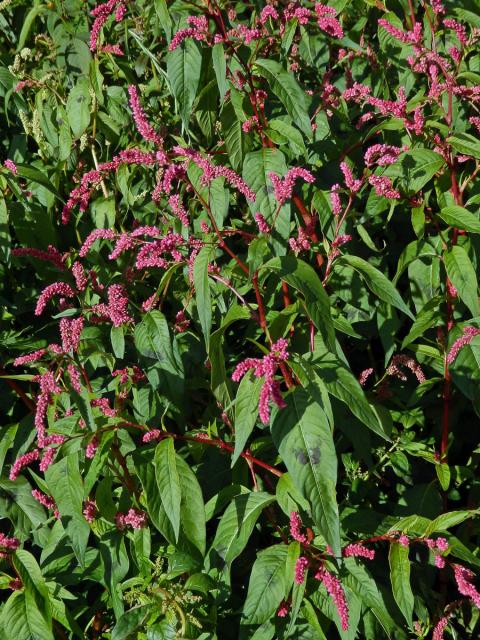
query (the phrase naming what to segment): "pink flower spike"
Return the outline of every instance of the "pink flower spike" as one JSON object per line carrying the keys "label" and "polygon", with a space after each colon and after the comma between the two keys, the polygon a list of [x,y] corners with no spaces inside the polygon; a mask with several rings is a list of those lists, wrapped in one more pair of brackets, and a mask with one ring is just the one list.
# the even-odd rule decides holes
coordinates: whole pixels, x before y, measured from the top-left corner
{"label": "pink flower spike", "polygon": [[344,176],[345,183],[348,189],[353,193],[357,193],[361,187],[362,183],[362,180],[354,179],[353,174],[350,168],[345,161],[340,164],[340,168]]}
{"label": "pink flower spike", "polygon": [[340,184],[336,184],[331,187],[330,193],[330,198],[332,207],[332,211],[333,215],[337,217],[341,214],[343,209],[342,206],[340,196],[338,192],[340,189]]}
{"label": "pink flower spike", "polygon": [[93,522],[95,518],[97,513],[97,509],[95,501],[90,500],[86,500],[84,504],[83,514],[85,518],[89,523]]}
{"label": "pink flower spike", "polygon": [[289,170],[283,179],[282,179],[271,171],[268,176],[272,182],[274,189],[274,194],[275,198],[279,204],[282,204],[291,198],[295,181],[296,179],[300,178],[309,183],[313,183],[315,179],[313,175],[308,170],[298,167],[296,167]]}
{"label": "pink flower spike", "polygon": [[254,216],[256,222],[261,233],[271,233],[271,228],[266,221],[263,215],[259,212],[257,212]]}
{"label": "pink flower spike", "polygon": [[445,9],[443,5],[441,0],[431,0],[430,4],[435,14],[441,14],[445,13]]}
{"label": "pink flower spike", "polygon": [[342,555],[345,557],[360,557],[368,559],[373,560],[375,556],[375,550],[366,548],[363,544],[348,544],[342,551]]}
{"label": "pink flower spike", "polygon": [[374,373],[374,369],[372,368],[368,368],[361,372],[361,373],[359,377],[359,382],[361,386],[365,386],[366,383],[369,377]]}
{"label": "pink flower spike", "polygon": [[290,534],[293,539],[303,544],[308,544],[308,539],[305,534],[301,533],[302,521],[300,516],[298,512],[292,511],[290,515]]}
{"label": "pink flower spike", "polygon": [[287,346],[288,342],[284,339],[280,339],[272,345],[270,353],[262,358],[248,358],[237,365],[232,375],[232,380],[239,382],[244,375],[252,369],[256,378],[264,377],[264,383],[260,392],[259,407],[259,412],[260,418],[264,424],[268,424],[269,420],[269,401],[271,400],[281,408],[285,406],[279,387],[279,382],[274,380],[274,376],[278,366],[288,358]]}
{"label": "pink flower spike", "polygon": [[470,326],[466,326],[463,330],[462,334],[453,344],[448,353],[447,358],[447,362],[449,365],[454,362],[460,350],[465,346],[471,343],[476,335],[480,334],[480,329]]}
{"label": "pink flower spike", "polygon": [[402,534],[398,539],[398,543],[403,546],[405,547],[409,547],[410,541],[407,535]]}
{"label": "pink flower spike", "polygon": [[449,543],[448,542],[445,538],[441,537],[438,537],[436,541],[436,546],[439,551],[443,552],[447,551],[449,547]]}
{"label": "pink flower spike", "polygon": [[296,562],[295,569],[295,574],[294,579],[296,584],[302,584],[305,579],[305,573],[309,563],[308,559],[305,557],[299,557]]}
{"label": "pink flower spike", "polygon": [[56,295],[59,295],[63,297],[74,297],[75,293],[71,286],[64,282],[55,282],[45,288],[39,296],[35,310],[35,315],[41,315],[45,309],[46,305],[51,298]]}
{"label": "pink flower spike", "polygon": [[47,349],[38,349],[40,350],[21,356],[17,357],[13,362],[13,366],[20,366],[31,363],[31,362],[35,362],[41,358],[41,357],[47,353]]}
{"label": "pink flower spike", "polygon": [[339,579],[337,577],[330,573],[322,566],[315,575],[315,578],[323,583],[327,591],[334,602],[341,622],[342,630],[347,631],[349,627],[349,613],[345,593]]}
{"label": "pink flower spike", "polygon": [[44,472],[53,463],[57,451],[55,447],[48,447],[44,452],[43,456],[40,462],[39,467],[40,471]]}
{"label": "pink flower spike", "polygon": [[277,617],[283,618],[287,616],[290,609],[290,603],[284,600],[283,599],[277,610]]}
{"label": "pink flower spike", "polygon": [[4,534],[0,532],[0,547],[5,550],[14,551],[19,548],[20,542],[17,538],[13,537],[8,537]]}
{"label": "pink flower spike", "polygon": [[10,481],[15,481],[23,468],[29,465],[33,462],[38,460],[40,456],[40,449],[34,449],[34,450],[23,455],[16,459],[10,471],[9,477]]}
{"label": "pink flower spike", "polygon": [[12,160],[8,159],[3,162],[5,168],[6,168],[14,174],[17,174],[17,167],[15,163]]}
{"label": "pink flower spike", "polygon": [[480,594],[472,583],[471,581],[475,578],[474,574],[464,566],[455,563],[453,566],[455,578],[459,592],[464,596],[469,597],[477,608],[480,608]]}
{"label": "pink flower spike", "polygon": [[138,95],[137,88],[133,85],[129,85],[128,90],[130,101],[130,107],[133,113],[134,120],[138,131],[145,141],[149,141],[159,146],[163,146],[163,138],[157,134],[147,120],[146,116],[140,104],[140,100]]}
{"label": "pink flower spike", "polygon": [[445,616],[440,619],[436,625],[433,631],[432,638],[432,640],[444,640],[444,636],[443,633],[448,624],[449,620],[449,616]]}
{"label": "pink flower spike", "polygon": [[369,183],[374,187],[375,191],[378,196],[382,196],[388,199],[400,199],[401,196],[398,190],[394,189],[390,178],[383,176],[379,176],[371,175],[368,179]]}

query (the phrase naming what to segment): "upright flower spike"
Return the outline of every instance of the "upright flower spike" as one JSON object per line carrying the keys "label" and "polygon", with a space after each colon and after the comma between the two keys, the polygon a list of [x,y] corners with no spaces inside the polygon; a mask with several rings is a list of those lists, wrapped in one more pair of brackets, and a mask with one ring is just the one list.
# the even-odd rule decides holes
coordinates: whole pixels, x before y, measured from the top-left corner
{"label": "upright flower spike", "polygon": [[148,121],[144,112],[141,106],[136,86],[130,85],[128,88],[130,103],[130,107],[132,111],[135,123],[138,131],[145,141],[152,142],[160,147],[163,146],[163,138],[155,132],[153,128]]}
{"label": "upright flower spike", "polygon": [[290,534],[293,539],[303,544],[308,544],[308,539],[307,535],[301,532],[302,522],[301,518],[298,512],[292,511],[290,515]]}

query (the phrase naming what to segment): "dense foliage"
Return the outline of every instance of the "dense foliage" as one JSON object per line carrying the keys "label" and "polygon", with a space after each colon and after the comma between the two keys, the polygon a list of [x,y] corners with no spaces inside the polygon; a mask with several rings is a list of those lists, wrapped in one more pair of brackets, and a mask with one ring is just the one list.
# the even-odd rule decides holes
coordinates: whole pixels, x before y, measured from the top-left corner
{"label": "dense foliage", "polygon": [[480,636],[478,569],[480,314],[477,276],[480,257],[480,33],[479,0],[443,3],[439,0],[334,0],[331,4],[145,0],[110,0],[98,5],[77,0],[2,0],[0,7],[0,157],[1,384],[0,487],[0,637],[6,640],[97,639],[343,639],[472,638]]}

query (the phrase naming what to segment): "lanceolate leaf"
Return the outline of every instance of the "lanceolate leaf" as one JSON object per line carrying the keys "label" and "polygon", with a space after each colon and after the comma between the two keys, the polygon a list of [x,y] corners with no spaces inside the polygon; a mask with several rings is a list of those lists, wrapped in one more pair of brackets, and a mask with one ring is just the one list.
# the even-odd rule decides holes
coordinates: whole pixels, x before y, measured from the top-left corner
{"label": "lanceolate leaf", "polygon": [[274,196],[272,181],[268,174],[273,173],[282,177],[288,172],[284,154],[277,149],[263,148],[261,150],[249,152],[245,157],[243,168],[243,179],[256,194],[255,202],[249,202],[250,210],[253,216],[257,212],[261,213],[269,225],[276,227],[272,238],[276,253],[283,256],[286,252],[286,245],[290,230],[290,203],[285,203],[280,208]]}
{"label": "lanceolate leaf", "polygon": [[226,71],[226,65],[225,52],[222,44],[217,42],[212,48],[212,61],[216,76],[218,89],[220,95],[220,99],[222,100],[227,90]]}
{"label": "lanceolate leaf", "polygon": [[435,152],[425,148],[413,149],[401,154],[395,164],[388,167],[384,174],[389,177],[397,177],[400,188],[410,194],[415,193],[422,189],[441,168],[446,163],[441,155]]}
{"label": "lanceolate leaf", "polygon": [[45,476],[49,490],[55,501],[66,530],[71,542],[73,550],[79,564],[83,566],[90,528],[83,515],[83,482],[80,474],[78,454],[72,453],[54,464],[47,469]]}
{"label": "lanceolate leaf", "polygon": [[135,328],[135,343],[139,352],[146,357],[157,361],[160,367],[177,374],[181,374],[181,367],[174,355],[168,324],[165,317],[160,311],[154,310],[144,315],[143,319]]}
{"label": "lanceolate leaf", "polygon": [[196,42],[191,39],[187,39],[182,44],[173,51],[168,53],[167,62],[167,74],[176,100],[179,106],[179,111],[185,127],[187,130],[192,108],[197,92],[200,78],[201,60],[201,54]]}
{"label": "lanceolate leaf", "polygon": [[273,615],[284,596],[287,579],[286,574],[286,564],[288,552],[288,546],[279,544],[266,549],[259,554],[254,564],[251,572],[247,597],[243,608],[242,617],[244,624],[261,624],[266,621]]}
{"label": "lanceolate leaf", "polygon": [[375,581],[366,568],[359,563],[355,558],[344,558],[344,564],[349,574],[344,578],[344,582],[355,593],[362,603],[363,606],[371,610],[375,617],[386,632],[388,637],[392,637],[393,632],[398,630],[398,628],[386,607],[384,599]]}
{"label": "lanceolate leaf", "polygon": [[242,552],[247,543],[257,519],[264,508],[274,501],[274,497],[264,492],[253,492],[246,494],[242,494],[235,497],[221,518],[209,554],[209,566],[230,566],[231,562]]}
{"label": "lanceolate leaf", "polygon": [[212,319],[212,305],[208,273],[209,264],[213,256],[213,253],[210,247],[203,247],[195,259],[193,270],[193,276],[196,296],[197,308],[204,337],[207,353],[209,348]]}
{"label": "lanceolate leaf", "polygon": [[408,308],[395,287],[386,276],[372,265],[360,257],[351,255],[343,255],[338,261],[350,266],[360,274],[368,287],[377,297],[400,310],[414,320],[414,317]]}
{"label": "lanceolate leaf", "polygon": [[345,403],[356,417],[360,420],[370,429],[385,439],[389,439],[389,435],[386,434],[376,414],[370,405],[360,384],[355,376],[338,360],[328,355],[328,357],[317,359],[311,362],[315,371],[325,384],[328,390],[331,394]]}
{"label": "lanceolate leaf", "polygon": [[410,627],[412,624],[412,619],[414,603],[414,599],[410,583],[410,572],[409,545],[405,546],[398,542],[392,542],[390,545],[389,555],[390,575],[393,594],[396,602]]}
{"label": "lanceolate leaf", "polygon": [[273,92],[281,101],[294,122],[299,126],[306,136],[311,137],[312,133],[311,125],[307,109],[305,94],[294,78],[294,76],[285,70],[282,65],[274,60],[261,59],[257,59],[255,63],[258,73],[267,79]]}
{"label": "lanceolate leaf", "polygon": [[189,541],[199,550],[202,555],[205,553],[206,539],[206,520],[205,507],[201,488],[194,472],[189,465],[177,454],[175,458],[177,471],[179,479],[181,492],[181,500],[180,515],[182,532]]}
{"label": "lanceolate leaf", "polygon": [[444,254],[445,267],[448,275],[453,285],[458,290],[458,295],[471,312],[472,316],[476,316],[480,315],[480,307],[478,299],[478,286],[477,277],[473,266],[465,250],[460,246],[456,245]]}
{"label": "lanceolate leaf", "polygon": [[242,378],[239,386],[235,402],[235,450],[232,459],[232,467],[242,452],[249,437],[255,425],[258,414],[258,406],[261,388],[264,382],[263,378],[251,378],[248,374]]}
{"label": "lanceolate leaf", "polygon": [[332,434],[327,418],[321,406],[310,398],[303,389],[298,389],[287,397],[287,407],[277,412],[272,425],[272,438],[295,484],[305,498],[309,501],[313,518],[321,533],[336,555],[340,555],[340,537],[338,507],[336,498],[337,462]]}
{"label": "lanceolate leaf", "polygon": [[1,626],[4,631],[8,630],[9,637],[18,640],[53,640],[54,638],[52,630],[43,617],[32,598],[27,592],[21,591],[15,591],[8,599],[3,608],[0,618]]}
{"label": "lanceolate leaf", "polygon": [[472,233],[480,233],[480,220],[472,213],[463,207],[454,205],[442,209],[438,214],[439,217],[450,226],[455,227],[459,229],[463,229]]}
{"label": "lanceolate leaf", "polygon": [[177,469],[177,464],[175,452],[174,442],[172,438],[166,438],[157,445],[154,458],[155,472],[158,489],[164,508],[173,528],[176,539],[178,538],[180,526],[181,499],[182,495],[179,475]]}
{"label": "lanceolate leaf", "polygon": [[273,258],[265,264],[262,270],[267,275],[271,272],[277,273],[279,277],[302,294],[307,313],[316,327],[321,333],[327,345],[332,352],[336,352],[333,323],[330,311],[330,302],[320,280],[312,267],[308,264],[292,256],[287,256],[279,258]]}

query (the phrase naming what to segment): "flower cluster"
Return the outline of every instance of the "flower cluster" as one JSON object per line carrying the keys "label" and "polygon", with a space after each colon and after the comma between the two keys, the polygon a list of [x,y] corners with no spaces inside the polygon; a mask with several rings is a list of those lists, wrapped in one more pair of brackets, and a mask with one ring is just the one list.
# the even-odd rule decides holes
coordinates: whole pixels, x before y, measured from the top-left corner
{"label": "flower cluster", "polygon": [[286,361],[289,355],[287,351],[288,342],[284,339],[279,339],[276,343],[272,344],[269,354],[260,359],[256,358],[248,358],[237,365],[232,375],[232,380],[238,383],[248,371],[253,370],[255,377],[259,378],[264,377],[264,382],[260,393],[259,406],[259,412],[260,418],[264,424],[268,424],[270,415],[269,402],[271,399],[278,407],[283,408],[285,403],[280,392],[280,382],[274,378],[277,369],[282,363]]}
{"label": "flower cluster", "polygon": [[274,194],[275,198],[279,204],[283,204],[292,197],[293,188],[296,180],[300,178],[309,183],[313,183],[315,179],[313,175],[308,170],[298,167],[289,170],[283,179],[272,172],[268,174],[274,188]]}
{"label": "flower cluster", "polygon": [[115,517],[115,523],[118,529],[121,530],[125,529],[126,526],[130,526],[134,529],[139,529],[143,528],[147,526],[148,520],[146,512],[134,508],[130,508],[126,514],[118,512]]}

